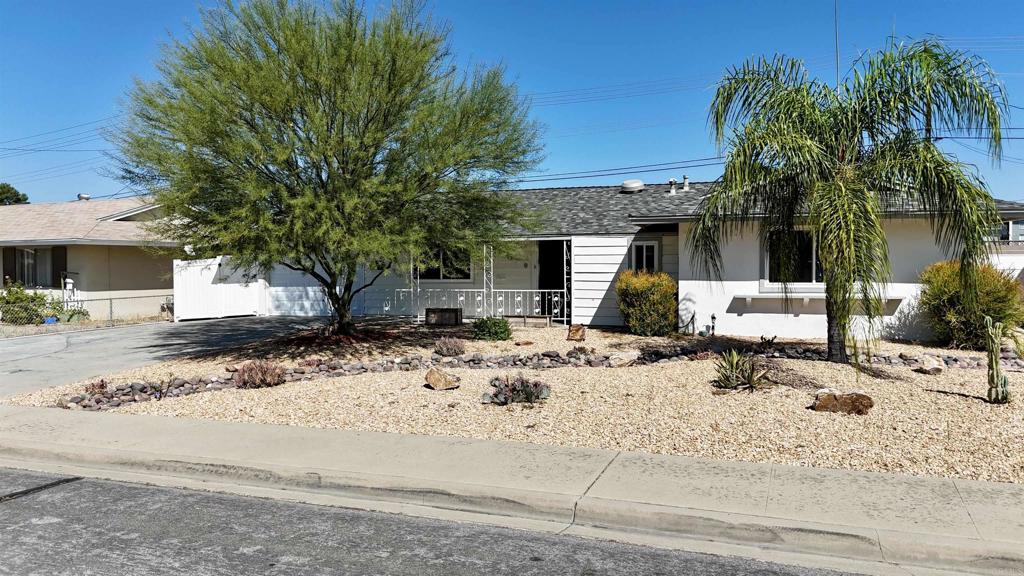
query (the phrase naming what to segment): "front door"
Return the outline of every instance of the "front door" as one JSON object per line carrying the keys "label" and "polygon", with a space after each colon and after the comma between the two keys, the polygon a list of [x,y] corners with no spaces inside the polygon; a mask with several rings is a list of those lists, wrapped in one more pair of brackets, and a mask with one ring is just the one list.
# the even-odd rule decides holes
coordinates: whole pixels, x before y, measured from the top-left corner
{"label": "front door", "polygon": [[[565,291],[566,267],[564,240],[547,240],[538,242],[538,290]],[[560,293],[545,292],[540,294],[538,303],[542,314],[561,320],[567,318],[567,304],[568,294],[564,292]]]}

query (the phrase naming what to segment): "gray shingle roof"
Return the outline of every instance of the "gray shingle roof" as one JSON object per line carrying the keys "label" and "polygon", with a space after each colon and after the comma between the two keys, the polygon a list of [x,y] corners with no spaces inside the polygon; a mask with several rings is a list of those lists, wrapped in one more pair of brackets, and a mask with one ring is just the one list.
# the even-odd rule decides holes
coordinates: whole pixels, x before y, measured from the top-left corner
{"label": "gray shingle roof", "polygon": [[[712,182],[690,182],[689,191],[682,191],[682,184],[677,184],[677,194],[669,195],[669,183],[647,184],[645,190],[631,194],[621,193],[619,185],[511,190],[509,192],[520,197],[527,208],[542,213],[542,226],[531,234],[539,236],[623,234],[633,234],[640,230],[642,225],[659,221],[670,221],[689,218],[696,213],[701,199],[709,190]],[[996,204],[1002,214],[1014,218],[1024,218],[1024,203],[997,199]],[[921,206],[908,202],[897,206],[890,206],[890,212],[904,214],[920,214]]]}

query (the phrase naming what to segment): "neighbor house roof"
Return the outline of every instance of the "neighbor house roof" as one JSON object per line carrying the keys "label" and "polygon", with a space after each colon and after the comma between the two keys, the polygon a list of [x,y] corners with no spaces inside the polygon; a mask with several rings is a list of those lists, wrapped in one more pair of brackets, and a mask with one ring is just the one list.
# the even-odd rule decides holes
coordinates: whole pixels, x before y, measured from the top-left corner
{"label": "neighbor house roof", "polygon": [[140,221],[116,219],[133,215],[157,207],[139,198],[122,199],[84,200],[54,203],[23,204],[0,207],[0,245],[92,244],[97,245],[118,245],[169,244],[166,242],[151,242]]}
{"label": "neighbor house roof", "polygon": [[[698,211],[701,199],[710,191],[711,182],[689,182],[689,191],[684,191],[680,182],[674,195],[669,193],[670,185],[666,183],[647,184],[641,192],[623,193],[619,185],[512,190],[508,192],[520,197],[525,207],[542,215],[541,226],[528,235],[535,236],[547,236],[629,234],[637,233],[644,225],[691,220]],[[1024,218],[1024,203],[996,199],[996,206],[1005,218]],[[922,207],[911,201],[887,207],[891,214],[925,215]]]}

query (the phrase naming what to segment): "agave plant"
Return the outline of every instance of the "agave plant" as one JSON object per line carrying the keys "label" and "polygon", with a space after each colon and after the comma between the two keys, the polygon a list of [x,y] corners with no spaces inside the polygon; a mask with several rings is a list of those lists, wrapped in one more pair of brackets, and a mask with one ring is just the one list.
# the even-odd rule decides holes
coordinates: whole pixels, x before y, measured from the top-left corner
{"label": "agave plant", "polygon": [[722,353],[716,365],[717,377],[712,381],[712,385],[717,388],[731,390],[744,390],[754,391],[763,385],[768,370],[760,368],[755,362],[753,358],[743,355],[735,349],[731,349]]}

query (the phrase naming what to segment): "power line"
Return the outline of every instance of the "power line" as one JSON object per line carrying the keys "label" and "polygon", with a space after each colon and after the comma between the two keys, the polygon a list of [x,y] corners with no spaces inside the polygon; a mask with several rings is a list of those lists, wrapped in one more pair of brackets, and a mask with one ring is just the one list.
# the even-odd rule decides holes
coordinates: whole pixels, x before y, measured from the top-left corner
{"label": "power line", "polygon": [[[685,169],[703,167],[708,166],[721,165],[726,162],[720,161],[692,164],[686,163],[685,161],[673,166],[632,170],[608,169],[605,171],[593,171],[593,173],[564,173],[567,174],[581,174],[583,175],[567,176],[526,178],[515,181],[518,183],[527,183],[556,181],[573,180],[617,175],[638,174],[656,172],[675,171]],[[649,166],[664,166],[663,164]]]}
{"label": "power line", "polygon": [[99,123],[119,117],[122,114],[117,114],[107,117],[62,128],[39,133],[27,136],[0,141],[0,144],[4,144],[12,142],[20,141],[65,131],[80,127]]}
{"label": "power line", "polygon": [[592,172],[601,172],[615,170],[626,170],[644,168],[659,167],[671,165],[683,164],[693,162],[699,162],[711,160],[719,160],[725,158],[722,156],[710,157],[676,161],[650,164],[628,166],[622,167],[612,167],[583,171],[544,174],[542,175],[547,177],[554,176],[563,176],[584,174]]}
{"label": "power line", "polygon": [[39,175],[44,173],[66,169],[71,167],[103,160],[106,160],[101,157],[93,157],[79,160],[72,162],[42,168],[4,175],[4,178],[9,179],[16,179],[20,177],[27,177]]}

